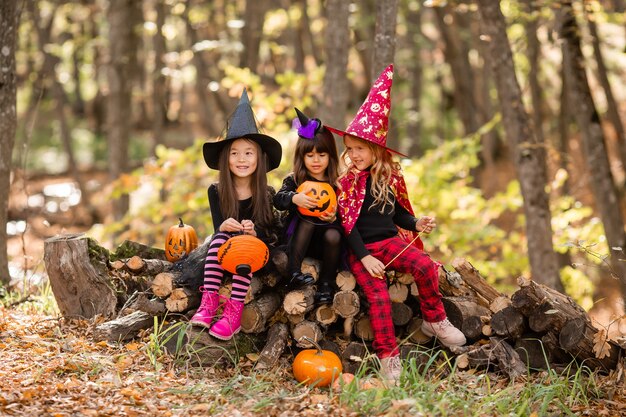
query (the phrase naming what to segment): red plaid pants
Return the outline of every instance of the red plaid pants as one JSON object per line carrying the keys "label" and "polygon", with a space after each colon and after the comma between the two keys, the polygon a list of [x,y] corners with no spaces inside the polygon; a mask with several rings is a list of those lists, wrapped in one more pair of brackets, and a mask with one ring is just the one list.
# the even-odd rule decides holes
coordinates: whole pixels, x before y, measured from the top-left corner
{"label": "red plaid pants", "polygon": [[[361,287],[370,305],[369,315],[374,335],[373,346],[379,358],[398,355],[398,348],[391,313],[392,309],[386,280],[372,277],[365,268],[362,262],[350,250],[349,255],[350,268],[357,282]],[[438,272],[439,264],[432,260],[429,255],[411,244],[407,249],[390,264],[388,269],[412,274],[418,288],[420,305],[423,319],[429,322],[439,322],[447,317],[441,299],[438,283]],[[385,264],[389,262],[406,247],[407,243],[397,236],[382,241],[371,243],[365,245],[370,254]]]}

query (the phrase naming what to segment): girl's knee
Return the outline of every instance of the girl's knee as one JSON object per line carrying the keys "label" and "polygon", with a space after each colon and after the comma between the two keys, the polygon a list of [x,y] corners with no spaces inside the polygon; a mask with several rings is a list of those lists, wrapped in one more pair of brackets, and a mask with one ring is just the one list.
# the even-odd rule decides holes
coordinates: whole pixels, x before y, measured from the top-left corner
{"label": "girl's knee", "polygon": [[231,237],[230,236],[230,235],[224,232],[218,232],[214,234],[211,240],[211,241],[222,240],[226,240]]}
{"label": "girl's knee", "polygon": [[325,231],[324,235],[324,239],[325,243],[332,245],[337,245],[340,243],[341,239],[341,233],[336,229],[329,229]]}

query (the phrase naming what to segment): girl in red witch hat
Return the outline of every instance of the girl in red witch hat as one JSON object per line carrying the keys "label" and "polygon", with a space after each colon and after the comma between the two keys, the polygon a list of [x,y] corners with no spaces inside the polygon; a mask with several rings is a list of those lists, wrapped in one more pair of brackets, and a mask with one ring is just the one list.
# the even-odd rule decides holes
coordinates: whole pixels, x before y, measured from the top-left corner
{"label": "girl in red witch hat", "polygon": [[296,108],[297,118],[292,122],[298,133],[294,157],[294,169],[284,180],[281,188],[274,197],[274,206],[279,210],[287,210],[289,214],[286,221],[289,258],[288,268],[289,278],[288,287],[297,287],[314,283],[313,275],[301,272],[301,264],[305,255],[310,254],[322,261],[320,273],[317,283],[316,301],[319,305],[333,302],[334,288],[333,283],[336,277],[341,249],[342,234],[341,225],[336,215],[336,207],[324,208],[324,213],[318,218],[300,214],[298,209],[317,210],[319,201],[324,201],[330,205],[331,201],[327,195],[322,197],[323,190],[315,197],[304,191],[298,192],[298,188],[306,181],[317,183],[329,183],[335,190],[338,174],[339,158],[334,136],[318,119],[310,119]]}
{"label": "girl in red witch hat", "polygon": [[436,226],[435,218],[429,216],[415,217],[409,201],[406,187],[399,163],[393,160],[391,152],[405,156],[386,147],[393,69],[391,65],[382,72],[353,120],[345,131],[328,128],[344,138],[345,151],[341,154],[347,165],[347,171],[340,176],[338,202],[340,216],[349,247],[349,262],[352,273],[363,290],[370,305],[369,315],[374,335],[373,346],[381,362],[381,372],[387,380],[398,380],[402,369],[391,314],[391,304],[384,272],[387,267],[396,271],[412,273],[418,288],[420,304],[423,320],[422,331],[429,336],[436,336],[444,346],[459,346],[467,343],[463,333],[454,327],[447,319],[438,287],[438,262],[433,261],[424,250],[418,234],[430,233]]}
{"label": "girl in red witch hat", "polygon": [[220,318],[214,322],[219,305],[218,291],[224,278],[224,269],[218,261],[218,250],[231,237],[238,234],[249,234],[257,237],[270,246],[277,241],[276,227],[279,225],[272,206],[273,188],[267,185],[266,173],[278,167],[282,156],[281,144],[275,139],[259,132],[245,88],[238,105],[227,124],[225,135],[218,141],[205,143],[202,148],[205,161],[210,168],[219,170],[219,182],[208,187],[208,196],[214,227],[214,233],[209,245],[204,267],[204,281],[201,304],[197,311],[190,321],[194,324],[208,328],[211,335],[222,340],[227,340],[240,331],[244,300],[253,274],[233,274],[231,295],[226,301]]}

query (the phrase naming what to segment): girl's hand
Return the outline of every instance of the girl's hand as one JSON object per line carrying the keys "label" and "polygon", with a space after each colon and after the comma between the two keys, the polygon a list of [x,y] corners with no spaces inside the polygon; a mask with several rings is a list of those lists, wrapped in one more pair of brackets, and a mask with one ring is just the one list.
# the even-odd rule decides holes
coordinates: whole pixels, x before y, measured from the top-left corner
{"label": "girl's hand", "polygon": [[292,197],[292,201],[296,206],[305,208],[310,209],[317,207],[317,201],[312,197],[311,197],[304,193],[297,193]]}
{"label": "girl's hand", "polygon": [[241,232],[245,229],[244,228],[241,223],[240,223],[236,220],[233,218],[228,218],[220,225],[219,230],[222,232],[227,232],[236,233]]}
{"label": "girl's hand", "polygon": [[428,216],[423,216],[417,220],[415,227],[418,232],[424,233],[428,234],[432,232],[436,226],[436,221],[434,217]]}
{"label": "girl's hand", "polygon": [[243,228],[243,233],[246,234],[250,235],[255,236],[257,235],[255,230],[254,227],[254,223],[250,220],[242,220],[241,224]]}
{"label": "girl's hand", "polygon": [[320,216],[319,218],[324,221],[327,222],[332,223],[336,220],[337,216],[336,217],[337,208],[335,205],[335,210],[331,213],[325,213],[321,215]]}
{"label": "girl's hand", "polygon": [[319,218],[324,221],[329,223],[333,223],[336,219],[336,213],[330,213],[326,214],[322,214]]}
{"label": "girl's hand", "polygon": [[379,260],[371,255],[368,255],[361,259],[361,261],[366,269],[370,274],[372,276],[379,279],[384,279],[385,265]]}

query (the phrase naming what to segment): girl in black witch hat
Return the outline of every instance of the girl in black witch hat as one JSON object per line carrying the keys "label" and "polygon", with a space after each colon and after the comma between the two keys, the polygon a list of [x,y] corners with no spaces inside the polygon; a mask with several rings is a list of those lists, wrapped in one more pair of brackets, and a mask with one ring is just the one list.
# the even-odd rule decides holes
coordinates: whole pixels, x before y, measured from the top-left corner
{"label": "girl in black witch hat", "polygon": [[218,261],[217,254],[220,247],[232,236],[241,233],[256,236],[270,246],[276,243],[277,239],[275,228],[277,221],[271,202],[275,191],[267,185],[266,173],[279,166],[282,154],[281,144],[269,136],[259,133],[245,88],[240,101],[227,126],[225,135],[220,141],[204,143],[203,152],[205,161],[210,168],[219,170],[219,182],[208,187],[208,196],[214,227],[214,233],[209,246],[204,268],[204,281],[201,305],[191,320],[193,324],[208,327],[210,335],[223,340],[228,340],[240,330],[244,300],[253,274],[244,275],[233,274],[231,296],[225,303],[221,319],[213,323],[219,304],[218,292],[224,276],[224,270]]}
{"label": "girl in black witch hat", "polygon": [[[289,210],[289,215],[286,222],[287,230],[289,258],[288,269],[291,276],[287,286],[296,287],[314,283],[314,277],[301,271],[302,259],[308,254],[322,261],[317,288],[316,301],[321,304],[332,302],[334,291],[333,283],[338,269],[342,236],[341,227],[336,214],[336,204],[327,196],[328,191],[322,187],[318,188],[315,183],[330,183],[333,194],[338,174],[339,159],[335,141],[333,136],[318,119],[310,119],[296,108],[297,117],[293,123],[298,132],[298,139],[295,150],[293,172],[284,179],[282,186],[274,198],[274,206],[280,210]],[[311,187],[298,191],[300,186],[309,180]],[[322,213],[317,218],[300,212],[316,215]]]}

